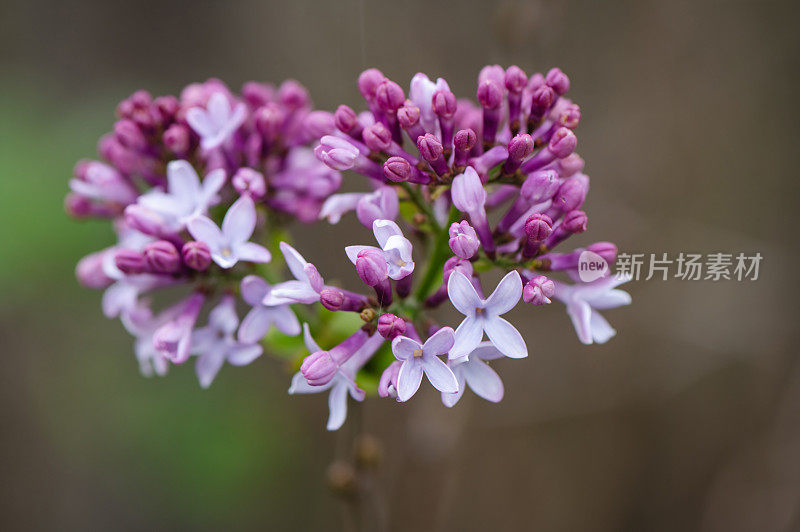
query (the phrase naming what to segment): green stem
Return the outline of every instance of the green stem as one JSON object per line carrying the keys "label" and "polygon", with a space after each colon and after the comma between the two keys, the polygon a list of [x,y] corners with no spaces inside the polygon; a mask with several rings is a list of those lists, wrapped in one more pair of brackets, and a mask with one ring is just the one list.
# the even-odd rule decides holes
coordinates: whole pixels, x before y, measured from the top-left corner
{"label": "green stem", "polygon": [[441,273],[442,268],[447,259],[449,247],[447,243],[449,235],[447,230],[451,223],[455,222],[460,215],[459,211],[454,207],[451,209],[448,221],[445,227],[440,227],[433,243],[427,268],[419,284],[415,293],[415,298],[421,305],[430,294],[433,285],[437,278]]}

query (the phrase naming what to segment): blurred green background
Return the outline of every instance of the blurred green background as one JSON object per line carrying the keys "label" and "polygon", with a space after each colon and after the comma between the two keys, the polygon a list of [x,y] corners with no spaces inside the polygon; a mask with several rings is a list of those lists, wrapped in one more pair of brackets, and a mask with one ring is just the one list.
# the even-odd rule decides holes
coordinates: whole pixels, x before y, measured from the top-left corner
{"label": "blurred green background", "polygon": [[[764,257],[758,282],[643,281],[630,285],[634,306],[606,313],[620,334],[606,346],[580,346],[561,306],[515,310],[512,319],[525,333],[532,357],[498,364],[507,396],[498,406],[468,396],[451,411],[428,389],[405,406],[370,398],[358,413],[360,430],[378,437],[385,455],[373,481],[391,530],[800,530],[800,372],[796,269],[798,101],[800,52],[796,3],[773,1],[557,1],[267,2],[72,2],[4,0],[0,6],[0,349],[2,353],[0,467],[3,474],[0,527],[5,530],[337,530],[349,523],[324,481],[326,468],[334,459],[349,459],[355,422],[334,435],[323,430],[328,408],[324,397],[288,397],[289,376],[281,364],[263,357],[248,368],[225,368],[209,391],[200,391],[190,367],[175,368],[165,380],[140,377],[130,340],[118,322],[106,321],[100,313],[100,295],[78,287],[72,271],[79,257],[112,242],[106,223],[74,223],[63,214],[62,201],[74,161],[94,155],[96,139],[111,128],[115,103],[138,88],[173,94],[189,82],[216,75],[237,88],[243,81],[297,78],[308,86],[318,108],[360,104],[354,80],[362,69],[374,65],[405,86],[416,71],[447,78],[457,95],[472,95],[478,70],[486,63],[518,64],[529,73],[558,65],[572,77],[571,97],[583,108],[578,145],[593,183],[588,205],[590,230],[579,243],[612,239],[626,252],[760,252]],[[355,281],[341,249],[361,228],[350,219],[341,226],[299,230],[298,240],[329,278]],[[367,530],[377,525],[369,497],[362,502]]]}

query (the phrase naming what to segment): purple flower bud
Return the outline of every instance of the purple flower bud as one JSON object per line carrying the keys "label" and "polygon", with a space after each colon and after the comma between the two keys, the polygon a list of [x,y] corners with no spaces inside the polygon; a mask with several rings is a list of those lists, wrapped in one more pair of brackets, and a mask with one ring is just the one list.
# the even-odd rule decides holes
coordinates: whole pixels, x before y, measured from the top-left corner
{"label": "purple flower bud", "polygon": [[609,264],[615,263],[617,255],[618,249],[616,245],[610,242],[598,242],[587,246],[586,249],[600,256]]}
{"label": "purple flower bud", "polygon": [[547,200],[555,195],[559,189],[559,184],[558,173],[550,169],[533,172],[524,182],[520,189],[521,196],[526,200],[532,203],[536,203]]}
{"label": "purple flower bud", "polygon": [[524,71],[516,65],[512,65],[505,71],[504,84],[508,91],[515,94],[520,94],[527,85],[528,80]]}
{"label": "purple flower bud", "polygon": [[334,119],[336,127],[341,131],[345,133],[349,133],[360,126],[357,115],[353,109],[346,105],[340,105],[334,114]]}
{"label": "purple flower bud", "polygon": [[584,169],[585,163],[583,159],[576,153],[573,153],[557,161],[558,172],[561,177],[569,177]]}
{"label": "purple flower bud", "polygon": [[74,193],[69,193],[65,198],[64,207],[67,214],[72,217],[78,219],[85,218],[91,216],[93,211],[92,202],[84,196]]}
{"label": "purple flower bud", "polygon": [[184,263],[190,268],[197,271],[205,271],[210,265],[212,260],[209,246],[206,243],[198,241],[189,241],[182,246],[182,255]]}
{"label": "purple flower bud", "polygon": [[75,272],[77,280],[85,287],[93,289],[104,289],[113,283],[113,279],[110,278],[105,274],[103,265],[106,252],[101,251],[85,256],[78,262]]}
{"label": "purple flower bud", "polygon": [[178,100],[175,96],[169,95],[156,98],[153,103],[154,111],[160,125],[163,126],[173,122],[180,108],[180,104]]}
{"label": "purple flower bud", "polygon": [[385,78],[376,88],[375,93],[375,100],[379,107],[386,111],[395,111],[405,102],[405,96],[403,90],[397,83]]}
{"label": "purple flower bud", "polygon": [[556,94],[552,88],[547,85],[542,85],[535,89],[532,95],[530,116],[529,121],[536,123],[541,120],[556,100]]}
{"label": "purple flower bud", "polygon": [[392,144],[392,133],[382,122],[377,122],[363,129],[363,136],[364,142],[370,150],[379,152],[388,150]]}
{"label": "purple flower bud", "polygon": [[562,220],[562,224],[563,228],[571,233],[583,233],[587,228],[588,219],[585,212],[580,210],[572,210],[565,214]]}
{"label": "purple flower bud", "polygon": [[172,243],[164,240],[149,243],[144,249],[143,254],[148,264],[153,271],[161,273],[175,273],[180,269],[181,259],[179,252]]}
{"label": "purple flower bud", "polygon": [[394,314],[387,313],[380,316],[378,320],[377,330],[382,337],[391,340],[406,333],[407,326],[405,321]]}
{"label": "purple flower bud", "polygon": [[454,94],[448,90],[441,90],[441,89],[434,92],[432,98],[432,109],[435,114],[443,118],[452,118],[455,114],[457,110],[457,100]]}
{"label": "purple flower bud", "polygon": [[534,144],[533,138],[528,134],[519,134],[512,138],[508,145],[509,159],[516,161],[521,161],[527,157],[533,152]]}
{"label": "purple flower bud", "polygon": [[344,303],[345,299],[344,293],[340,290],[333,288],[325,288],[320,291],[320,302],[327,310],[334,311],[338,311]]}
{"label": "purple flower bud", "polygon": [[307,132],[314,138],[320,138],[323,136],[335,133],[336,129],[334,115],[326,111],[316,110],[308,113],[303,121],[304,126]]}
{"label": "purple flower bud", "polygon": [[449,238],[449,245],[454,254],[464,259],[469,259],[474,256],[478,250],[480,243],[476,232],[467,221],[453,222],[448,230]]}
{"label": "purple flower bud", "polygon": [[278,91],[278,98],[280,102],[288,108],[294,110],[306,107],[311,102],[306,88],[296,80],[289,79],[282,83]]}
{"label": "purple flower bud", "polygon": [[557,118],[557,123],[564,127],[571,129],[575,129],[579,124],[581,118],[581,114],[579,106],[572,103],[560,112]]}
{"label": "purple flower bud", "polygon": [[526,303],[530,303],[534,305],[539,305],[550,304],[555,291],[555,287],[554,282],[541,274],[531,279],[525,286],[523,290],[523,299]]}
{"label": "purple flower bud", "polygon": [[256,129],[268,140],[274,140],[279,134],[286,119],[286,112],[277,103],[270,103],[258,109],[254,112],[254,118]]}
{"label": "purple flower bud", "polygon": [[548,145],[548,149],[554,154],[556,158],[561,159],[568,156],[575,150],[577,143],[577,139],[574,133],[570,129],[563,127],[557,130],[553,135]]}
{"label": "purple flower bud", "polygon": [[474,272],[473,264],[468,260],[458,257],[452,257],[446,261],[443,267],[443,280],[445,285],[453,271],[459,271],[469,278],[471,278]]}
{"label": "purple flower bud", "polygon": [[417,139],[417,147],[422,158],[429,162],[434,161],[443,155],[443,146],[437,137],[429,133]]}
{"label": "purple flower bud", "polygon": [[254,108],[260,107],[265,105],[273,99],[274,95],[274,87],[270,85],[253,81],[250,81],[243,84],[241,94],[243,99]]}
{"label": "purple flower bud", "polygon": [[184,156],[189,153],[191,138],[191,134],[189,128],[182,124],[175,123],[169,126],[165,131],[162,138],[165,146],[174,153],[180,156]]}
{"label": "purple flower bud", "polygon": [[124,211],[124,216],[126,224],[132,228],[147,235],[158,236],[165,232],[165,220],[157,213],[151,210],[137,204],[133,204],[126,207]]}
{"label": "purple flower bud", "polygon": [[231,182],[235,190],[241,195],[248,195],[255,201],[262,199],[266,194],[266,185],[264,177],[260,172],[247,167],[241,167],[234,175]]}
{"label": "purple flower bud", "polygon": [[115,254],[114,259],[116,267],[125,274],[139,274],[144,272],[147,266],[147,262],[141,252],[130,249],[120,249]]}
{"label": "purple flower bud", "polygon": [[369,286],[374,287],[388,278],[388,270],[385,257],[378,249],[366,249],[358,253],[355,266],[356,266],[357,273],[362,281]]}
{"label": "purple flower bud", "polygon": [[397,112],[398,122],[403,129],[408,129],[418,124],[419,122],[421,113],[420,108],[412,103],[406,102],[406,104],[399,108]]}
{"label": "purple flower bud", "polygon": [[404,158],[396,156],[395,157],[391,157],[383,164],[383,172],[386,178],[394,182],[403,182],[408,180],[412,175],[412,168],[409,162]]}
{"label": "purple flower bud", "polygon": [[571,211],[581,207],[585,200],[588,190],[588,179],[581,179],[582,176],[578,175],[564,181],[559,188],[553,199],[553,206],[562,212]]}
{"label": "purple flower bud", "polygon": [[471,129],[464,129],[457,132],[454,137],[454,145],[457,150],[468,152],[474,147],[477,142],[477,134]]}
{"label": "purple flower bud", "polygon": [[375,68],[371,68],[364,71],[359,75],[358,82],[358,88],[363,97],[369,102],[373,101],[375,98],[378,85],[386,78],[381,71]]}
{"label": "purple flower bud", "polygon": [[500,106],[503,100],[503,89],[497,81],[493,80],[484,80],[479,86],[477,92],[477,99],[484,108],[495,109]]}
{"label": "purple flower bud", "polygon": [[559,68],[552,68],[547,74],[545,80],[548,86],[552,87],[555,92],[560,96],[567,92],[570,87],[570,81],[567,75],[562,72]]}
{"label": "purple flower bud", "polygon": [[338,370],[338,366],[328,351],[318,351],[309,355],[303,360],[300,370],[310,386],[321,386],[330,382],[333,378]]}
{"label": "purple flower bud", "polygon": [[527,236],[528,240],[536,243],[544,241],[552,232],[553,221],[549,216],[539,213],[533,213],[526,221],[524,225],[524,229]]}
{"label": "purple flower bud", "polygon": [[133,150],[140,151],[144,150],[147,145],[147,141],[141,130],[136,123],[128,119],[124,119],[114,123],[114,135],[118,142],[123,146]]}
{"label": "purple flower bud", "polygon": [[479,73],[478,78],[478,83],[480,84],[487,80],[491,80],[499,84],[503,84],[505,75],[504,69],[500,65],[494,64],[496,65],[487,65],[483,67]]}

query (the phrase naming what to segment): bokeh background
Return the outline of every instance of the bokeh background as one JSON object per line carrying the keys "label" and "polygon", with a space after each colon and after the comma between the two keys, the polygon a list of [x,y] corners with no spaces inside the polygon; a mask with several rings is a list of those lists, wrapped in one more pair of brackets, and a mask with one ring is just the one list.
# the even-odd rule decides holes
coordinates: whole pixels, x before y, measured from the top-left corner
{"label": "bokeh background", "polygon": [[[7,530],[335,530],[353,527],[344,503],[327,488],[324,472],[333,460],[348,460],[355,431],[369,433],[382,442],[383,462],[366,480],[373,485],[359,507],[365,529],[412,530],[642,530],[775,531],[800,529],[800,371],[797,294],[798,108],[800,45],[795,2],[720,0],[383,2],[370,1],[78,2],[4,0],[0,5],[0,397],[0,528]],[[415,71],[446,77],[457,94],[474,94],[477,72],[484,63],[518,64],[529,73],[558,65],[572,77],[572,96],[582,107],[579,149],[593,182],[587,209],[591,222],[583,243],[608,238],[628,252],[760,252],[764,257],[758,282],[640,281],[629,286],[635,304],[606,314],[620,334],[605,346],[581,346],[561,306],[514,313],[530,345],[530,359],[497,364],[507,390],[500,406],[468,396],[450,411],[429,388],[405,406],[369,399],[339,434],[324,431],[327,407],[324,397],[288,397],[285,367],[264,357],[248,368],[225,368],[209,391],[200,391],[190,367],[176,368],[165,380],[141,378],[123,327],[100,316],[99,294],[79,288],[72,273],[77,258],[112,241],[107,225],[69,221],[61,204],[75,160],[94,155],[96,139],[111,127],[115,103],[138,88],[174,94],[186,83],[217,75],[237,88],[243,81],[297,78],[306,84],[320,109],[360,105],[354,79],[361,70],[374,65],[405,85]],[[298,239],[325,273],[351,283],[355,278],[340,249],[359,228],[351,219],[342,226],[300,230]]]}

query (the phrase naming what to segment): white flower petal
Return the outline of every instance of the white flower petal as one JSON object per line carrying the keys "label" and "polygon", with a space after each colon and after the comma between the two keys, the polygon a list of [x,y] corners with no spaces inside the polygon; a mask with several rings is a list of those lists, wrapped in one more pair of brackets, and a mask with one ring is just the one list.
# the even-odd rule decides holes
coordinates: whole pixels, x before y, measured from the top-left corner
{"label": "white flower petal", "polygon": [[483,320],[474,316],[467,316],[461,323],[454,333],[454,344],[450,350],[449,358],[452,360],[458,358],[468,355],[479,345],[483,336]]}
{"label": "white flower petal", "polygon": [[497,373],[486,364],[476,357],[464,364],[463,371],[466,382],[473,391],[479,396],[491,402],[498,402],[503,399],[504,389],[502,381]]}
{"label": "white flower petal", "polygon": [[195,240],[203,242],[208,245],[212,253],[217,253],[225,246],[226,242],[225,238],[223,234],[213,221],[204,216],[198,216],[189,221],[187,228],[189,232]]}
{"label": "white flower petal", "polygon": [[458,390],[458,383],[452,370],[438,357],[425,355],[423,358],[423,367],[425,374],[432,385],[438,390],[444,393],[456,393]]}
{"label": "white flower petal", "polygon": [[229,363],[235,366],[242,366],[250,364],[252,362],[262,354],[263,350],[262,346],[258,344],[251,345],[238,345],[230,348],[228,354],[227,359]]}
{"label": "white flower petal", "polygon": [[280,242],[279,246],[286,262],[287,266],[295,278],[300,281],[308,281],[304,269],[307,262],[299,252],[298,252],[291,246],[285,242]]}
{"label": "white flower petal", "polygon": [[591,334],[594,341],[599,344],[605,343],[616,335],[616,331],[600,313],[592,309],[590,323]]}
{"label": "white flower petal", "polygon": [[385,248],[386,243],[389,237],[397,235],[402,237],[403,235],[401,230],[397,224],[390,220],[381,219],[373,221],[373,233],[381,248]]}
{"label": "white flower petal", "polygon": [[435,356],[447,354],[453,346],[454,342],[454,332],[452,328],[448,327],[443,327],[427,339],[422,347],[423,355],[430,356]]}
{"label": "white flower petal", "polygon": [[392,350],[395,357],[399,360],[404,361],[414,358],[414,351],[421,350],[424,348],[417,341],[405,336],[397,336],[392,343]]}
{"label": "white flower petal", "polygon": [[484,321],[483,327],[489,339],[499,351],[511,358],[523,358],[528,356],[527,348],[523,338],[519,332],[511,323],[500,317],[495,316],[488,318]]}
{"label": "white flower petal", "polygon": [[491,315],[502,315],[514,308],[522,296],[523,288],[521,277],[517,271],[511,271],[499,282],[495,290],[487,299],[484,308]]}
{"label": "white flower petal", "polygon": [[403,362],[399,371],[397,381],[397,386],[398,400],[404,402],[410,399],[416,392],[420,386],[423,374],[423,368],[421,360],[412,358]]}
{"label": "white flower petal", "polygon": [[332,388],[329,395],[329,416],[326,429],[332,431],[338,430],[345,423],[347,412],[347,385],[342,381],[338,381]]}
{"label": "white flower petal", "polygon": [[462,272],[455,270],[450,275],[447,287],[449,298],[455,308],[460,312],[466,316],[471,316],[475,315],[476,309],[483,307],[483,301],[468,278]]}
{"label": "white flower petal", "polygon": [[228,210],[223,220],[222,227],[222,232],[229,243],[240,243],[248,241],[252,235],[256,225],[256,215],[255,204],[249,196],[245,195],[239,198]]}

